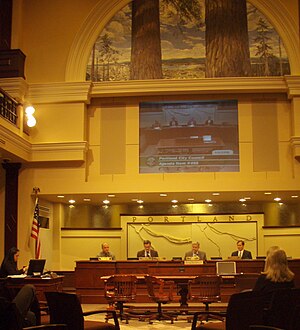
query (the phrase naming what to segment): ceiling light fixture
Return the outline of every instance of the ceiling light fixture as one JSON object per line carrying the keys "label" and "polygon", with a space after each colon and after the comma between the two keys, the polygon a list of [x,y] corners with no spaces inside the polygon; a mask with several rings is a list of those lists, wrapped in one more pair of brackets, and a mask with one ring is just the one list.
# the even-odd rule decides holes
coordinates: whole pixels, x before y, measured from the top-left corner
{"label": "ceiling light fixture", "polygon": [[66,196],[62,195],[57,195],[57,198],[64,198]]}
{"label": "ceiling light fixture", "polygon": [[160,197],[167,197],[167,194],[165,193],[160,193]]}
{"label": "ceiling light fixture", "polygon": [[83,201],[88,202],[92,200],[89,198],[84,198]]}
{"label": "ceiling light fixture", "polygon": [[205,202],[207,203],[211,203],[212,200],[210,199],[206,199]]}
{"label": "ceiling light fixture", "polygon": [[138,202],[137,203],[141,204],[145,202],[144,201],[140,199],[136,201]]}
{"label": "ceiling light fixture", "polygon": [[170,201],[175,204],[178,203],[178,200],[174,199]]}
{"label": "ceiling light fixture", "polygon": [[211,194],[214,196],[219,196],[221,194],[217,192],[215,192]]}
{"label": "ceiling light fixture", "polygon": [[115,194],[108,194],[108,197],[113,198],[115,197]]}
{"label": "ceiling light fixture", "polygon": [[292,195],[291,198],[298,198],[300,196],[296,195]]}
{"label": "ceiling light fixture", "polygon": [[271,195],[273,193],[269,192],[264,192],[265,195]]}
{"label": "ceiling light fixture", "polygon": [[281,201],[281,198],[277,197],[273,199],[275,200],[273,201]]}
{"label": "ceiling light fixture", "polygon": [[106,199],[107,200],[103,200],[103,204],[109,204],[110,202],[110,201]]}
{"label": "ceiling light fixture", "polygon": [[74,204],[76,201],[72,199],[70,199],[69,202],[70,204]]}
{"label": "ceiling light fixture", "polygon": [[241,202],[245,202],[247,200],[244,198],[240,198],[239,201]]}

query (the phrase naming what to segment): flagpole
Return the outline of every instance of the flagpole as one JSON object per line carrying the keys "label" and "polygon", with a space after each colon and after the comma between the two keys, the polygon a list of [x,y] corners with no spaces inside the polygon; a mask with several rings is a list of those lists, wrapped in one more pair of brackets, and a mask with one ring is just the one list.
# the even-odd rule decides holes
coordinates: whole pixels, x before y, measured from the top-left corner
{"label": "flagpole", "polygon": [[38,216],[39,218],[38,201],[38,194],[40,191],[41,190],[37,187],[33,187],[33,192],[35,195],[34,213],[32,226],[31,235],[32,238],[35,239],[35,258],[38,259],[40,258],[40,248],[39,229],[39,221]]}

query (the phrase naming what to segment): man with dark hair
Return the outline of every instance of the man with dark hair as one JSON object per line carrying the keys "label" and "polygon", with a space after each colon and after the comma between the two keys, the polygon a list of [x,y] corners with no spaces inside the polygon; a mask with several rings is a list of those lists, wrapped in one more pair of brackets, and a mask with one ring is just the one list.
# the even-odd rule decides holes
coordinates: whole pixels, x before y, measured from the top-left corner
{"label": "man with dark hair", "polygon": [[158,252],[153,249],[152,249],[151,245],[151,241],[147,240],[144,240],[144,250],[139,251],[137,252],[137,256],[138,258],[143,257],[150,257],[148,258],[158,257]]}
{"label": "man with dark hair", "polygon": [[241,259],[252,259],[252,255],[251,252],[244,249],[245,243],[243,240],[238,240],[237,243],[237,251],[232,252],[231,256],[235,256],[240,258]]}

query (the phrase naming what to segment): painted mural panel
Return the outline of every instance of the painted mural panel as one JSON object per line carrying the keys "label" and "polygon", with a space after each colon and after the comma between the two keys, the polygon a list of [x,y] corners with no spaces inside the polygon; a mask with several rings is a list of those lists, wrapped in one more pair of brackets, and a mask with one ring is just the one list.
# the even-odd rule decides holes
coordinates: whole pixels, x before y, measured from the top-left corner
{"label": "painted mural panel", "polygon": [[286,52],[279,35],[265,16],[252,5],[244,0],[237,1],[231,0],[135,0],[116,13],[100,34],[93,47],[87,68],[86,79],[94,81],[111,81],[157,79],[192,79],[220,77],[251,76],[282,76],[290,73],[289,63]]}

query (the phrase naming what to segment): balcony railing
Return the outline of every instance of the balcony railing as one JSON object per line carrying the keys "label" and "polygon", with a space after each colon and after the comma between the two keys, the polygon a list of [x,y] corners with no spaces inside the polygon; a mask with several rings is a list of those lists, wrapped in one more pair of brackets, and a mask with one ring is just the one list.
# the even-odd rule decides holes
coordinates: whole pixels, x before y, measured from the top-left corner
{"label": "balcony railing", "polygon": [[4,91],[0,88],[0,116],[4,118],[10,122],[15,125],[17,124],[17,117],[18,119],[17,112],[17,105],[19,104]]}

